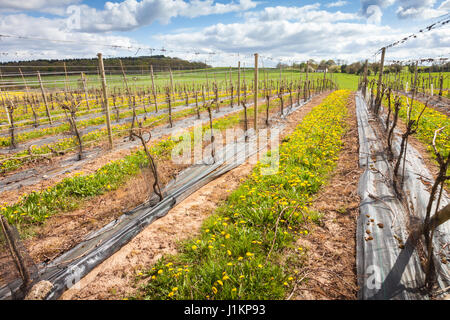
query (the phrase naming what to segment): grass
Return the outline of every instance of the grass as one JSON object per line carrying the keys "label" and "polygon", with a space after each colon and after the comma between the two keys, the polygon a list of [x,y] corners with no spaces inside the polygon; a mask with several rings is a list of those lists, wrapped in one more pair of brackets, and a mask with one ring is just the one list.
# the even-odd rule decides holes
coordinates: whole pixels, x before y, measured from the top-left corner
{"label": "grass", "polygon": [[[331,94],[318,106],[311,111],[279,148],[280,164],[277,174],[263,175],[265,163],[258,163],[247,180],[231,193],[226,202],[209,218],[203,223],[200,236],[180,243],[180,254],[161,258],[153,268],[141,272],[137,279],[145,282],[138,295],[132,298],[139,299],[282,299],[296,280],[296,274],[289,264],[290,259],[296,259],[304,254],[304,248],[294,248],[294,240],[298,237],[308,237],[308,222],[320,220],[320,213],[309,212],[308,208],[313,196],[326,181],[335,164],[342,146],[342,137],[346,130],[345,120],[348,116],[347,101],[350,91],[342,90]],[[287,249],[296,254],[286,256]]]}

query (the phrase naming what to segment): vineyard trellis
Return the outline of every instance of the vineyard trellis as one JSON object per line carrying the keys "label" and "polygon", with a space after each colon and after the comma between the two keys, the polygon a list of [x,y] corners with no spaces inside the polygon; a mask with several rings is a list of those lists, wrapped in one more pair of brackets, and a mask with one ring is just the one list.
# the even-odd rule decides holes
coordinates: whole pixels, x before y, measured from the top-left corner
{"label": "vineyard trellis", "polygon": [[[299,105],[314,95],[337,87],[330,76],[302,78],[302,73],[291,72],[291,78],[278,78],[278,70],[275,77],[270,68],[259,68],[258,55],[255,55],[255,68],[242,68],[239,61],[236,68],[179,71],[173,72],[170,68],[154,72],[152,64],[145,75],[134,73],[133,68],[120,62],[120,69],[110,73],[108,65],[104,65],[102,55],[98,53],[98,68],[94,70],[87,66],[79,66],[78,71],[69,71],[66,65],[61,66],[61,72],[35,70],[23,72],[2,72],[0,103],[5,111],[0,112],[0,166],[2,174],[13,182],[8,188],[20,187],[26,168],[52,168],[51,177],[59,181],[55,186],[25,195],[21,201],[3,206],[6,223],[16,226],[21,234],[30,226],[37,226],[50,217],[54,212],[72,210],[90,194],[100,194],[120,185],[127,175],[133,175],[143,167],[149,167],[153,177],[153,184],[145,187],[148,201],[154,192],[163,201],[167,177],[161,175],[159,162],[166,163],[161,154],[168,154],[180,140],[173,141],[163,137],[179,129],[190,130],[195,119],[208,119],[202,130],[209,133],[212,165],[219,165],[216,127],[227,128],[242,124],[246,143],[259,126],[271,127],[273,114],[285,117],[294,110],[294,105]],[[79,174],[64,179],[64,173],[82,167],[92,159],[122,150],[130,150],[143,146],[144,153],[132,153],[127,159],[133,169],[121,169],[115,174],[106,173],[117,165],[122,166],[123,160],[98,168],[93,174],[81,177],[87,183],[94,183],[96,188],[70,191],[75,193],[65,194],[63,190],[75,188]],[[29,180],[34,182],[47,179],[41,174]],[[265,108],[257,108],[261,100],[266,102]],[[264,73],[263,79],[258,78],[257,71]],[[288,102],[282,100],[281,109],[279,100],[288,96]],[[249,74],[255,74],[253,81],[249,81]],[[294,97],[295,91],[298,97],[296,103]],[[55,170],[59,162],[63,166]],[[43,259],[51,261],[55,256]],[[251,111],[254,117],[248,117]]]}
{"label": "vineyard trellis", "polygon": [[[437,84],[439,88],[438,99],[443,100],[443,88],[444,76],[440,74],[432,80],[431,74],[419,77],[418,72],[419,63],[444,62],[449,58],[441,58],[437,59],[427,58],[405,61],[411,65],[413,72],[410,78],[406,77],[402,78],[398,72],[391,79],[391,74],[383,74],[386,50],[392,46],[380,48],[381,55],[379,75],[377,81],[367,79],[367,59],[364,72],[360,79],[358,89],[362,91],[362,95],[368,102],[368,108],[370,115],[383,128],[379,135],[385,137],[385,149],[376,152],[387,154],[386,164],[389,169],[384,169],[369,159],[370,166],[369,170],[374,170],[382,176],[387,188],[392,188],[394,192],[394,200],[390,200],[389,204],[396,200],[401,203],[407,220],[418,219],[418,225],[409,226],[407,240],[402,240],[400,248],[410,252],[416,251],[423,255],[425,263],[421,271],[425,276],[424,281],[420,282],[420,274],[416,274],[416,281],[426,288],[429,294],[436,291],[436,285],[441,286],[449,281],[446,274],[441,272],[439,259],[433,252],[438,245],[433,243],[436,229],[450,219],[448,200],[445,190],[445,182],[450,179],[449,172],[450,153],[446,145],[450,139],[447,125],[433,128],[422,129],[421,126],[425,126],[424,118],[429,116],[430,102],[433,97],[434,91],[433,86]],[[408,151],[410,136],[416,134],[421,130],[433,130],[433,139],[427,141],[438,164],[439,170],[431,181],[432,188],[426,192],[429,200],[410,200],[419,190],[412,190],[410,182],[405,182],[417,173],[406,170],[407,162],[420,168],[420,164],[414,159],[407,159],[413,155]],[[393,290],[393,277],[388,277],[395,272],[395,266],[391,263],[392,270],[383,282],[384,292]],[[373,293],[364,285],[362,290],[364,298],[376,297],[381,298],[380,292]],[[411,264],[409,272],[413,272],[413,258],[401,262],[402,252],[397,257],[395,263]],[[405,127],[404,132],[399,133],[398,124],[400,111],[404,117]],[[362,253],[359,262],[362,268],[365,259],[370,260],[368,253]],[[425,100],[423,104],[416,101],[420,92]],[[380,189],[376,199],[387,197]],[[437,137],[441,138],[439,148],[435,147]],[[445,237],[447,229],[440,229],[440,234]],[[370,150],[371,156],[378,158],[377,154]],[[394,151],[394,138],[398,142]],[[373,241],[373,236],[364,239]],[[381,237],[392,237],[384,233]],[[363,224],[359,224],[359,228],[364,228]],[[360,269],[362,277],[365,271]],[[397,45],[403,42],[399,42],[392,44]],[[384,103],[386,110],[381,107]],[[400,135],[398,140],[395,133]],[[410,90],[407,83],[411,84]],[[425,94],[428,89],[430,94]],[[371,182],[376,186],[377,182]],[[365,214],[361,211],[361,217]]]}

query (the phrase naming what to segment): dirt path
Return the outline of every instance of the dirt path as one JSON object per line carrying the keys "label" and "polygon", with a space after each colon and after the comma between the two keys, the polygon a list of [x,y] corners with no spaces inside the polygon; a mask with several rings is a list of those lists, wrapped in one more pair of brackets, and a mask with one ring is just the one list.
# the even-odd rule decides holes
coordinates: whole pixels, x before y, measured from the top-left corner
{"label": "dirt path", "polygon": [[[97,267],[80,281],[78,288],[71,288],[62,295],[60,299],[116,299],[131,295],[136,292],[135,284],[135,278],[139,271],[153,264],[164,255],[177,253],[177,244],[183,240],[198,234],[202,223],[228,196],[229,191],[236,189],[252,170],[253,166],[247,162],[239,167],[229,172],[195,192],[170,211],[166,216],[154,222],[112,256]],[[329,94],[323,94],[314,98],[307,104],[289,116],[282,134],[284,136],[292,132],[305,115],[310,112],[312,108],[321,102]]]}
{"label": "dirt path", "polygon": [[358,180],[362,171],[358,165],[358,154],[359,150],[357,122],[355,108],[355,97],[353,93],[349,99],[349,110],[350,116],[347,121],[348,130],[343,139],[344,143],[336,168],[330,179],[317,195],[311,208],[323,214],[320,226],[314,225],[309,237],[301,237],[295,245],[307,251],[305,262],[299,269],[307,280],[303,285],[299,285],[293,293],[292,299],[356,299],[357,290],[356,265],[356,221],[359,210],[359,197],[357,193]]}

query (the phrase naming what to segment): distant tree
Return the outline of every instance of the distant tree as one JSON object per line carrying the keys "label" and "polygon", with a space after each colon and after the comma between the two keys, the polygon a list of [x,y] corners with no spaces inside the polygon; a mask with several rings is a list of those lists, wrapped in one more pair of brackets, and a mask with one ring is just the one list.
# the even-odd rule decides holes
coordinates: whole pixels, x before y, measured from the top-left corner
{"label": "distant tree", "polygon": [[[119,59],[129,68],[127,68],[130,73],[135,73],[148,72],[150,64],[151,66],[152,64],[155,71],[159,71],[166,70],[170,67],[175,70],[197,69],[211,67],[203,62],[191,62],[177,58],[167,57],[163,55],[156,56],[123,57],[117,58],[108,58],[104,59],[105,66],[108,66],[108,72],[113,74],[115,73],[120,74],[121,72]],[[36,60],[24,61],[4,62],[0,63],[0,67],[8,66],[8,72],[13,73],[19,73],[18,67],[21,66],[23,71],[30,72],[42,71],[53,72],[61,72],[64,62],[68,70],[69,71],[74,70],[70,67],[87,66],[97,67],[98,62],[96,58],[89,59],[82,58],[78,59],[64,59],[60,60],[52,59],[46,60],[42,59]]]}
{"label": "distant tree", "polygon": [[308,62],[310,67],[313,71],[317,69],[318,67],[318,65],[315,60],[312,59],[308,60]]}
{"label": "distant tree", "polygon": [[337,65],[333,65],[329,67],[328,72],[333,73],[337,73],[341,72],[341,67]]}
{"label": "distant tree", "polygon": [[[346,73],[353,74],[357,74],[361,73],[364,67],[362,63],[360,62],[356,62],[351,64],[347,66],[346,65],[345,71]],[[342,67],[341,65],[341,69],[342,71]]]}
{"label": "distant tree", "polygon": [[401,72],[402,68],[403,69],[402,65],[396,63],[392,64],[387,68],[391,70],[390,71],[394,73]]}
{"label": "distant tree", "polygon": [[289,67],[289,65],[284,63],[279,62],[276,66],[277,69],[283,68],[284,69]]}
{"label": "distant tree", "polygon": [[371,63],[369,66],[370,70],[371,68],[372,70],[376,76],[380,69],[380,64],[377,62],[374,63]]}

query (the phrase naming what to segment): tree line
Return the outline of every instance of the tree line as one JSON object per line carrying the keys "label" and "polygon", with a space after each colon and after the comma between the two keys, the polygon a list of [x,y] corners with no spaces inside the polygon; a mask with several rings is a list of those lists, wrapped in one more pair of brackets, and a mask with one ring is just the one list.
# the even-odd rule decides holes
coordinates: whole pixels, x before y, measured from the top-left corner
{"label": "tree line", "polygon": [[[105,67],[109,73],[121,74],[120,60],[127,70],[133,73],[148,73],[151,64],[155,72],[162,71],[168,71],[169,67],[173,70],[184,70],[209,68],[210,66],[202,62],[191,62],[178,58],[167,57],[163,55],[156,55],[152,56],[127,57],[109,58],[104,58]],[[64,72],[64,65],[68,71],[78,71],[79,69],[88,70],[90,67],[95,70],[99,64],[97,58],[88,59],[84,58],[82,59],[43,59],[27,61],[20,61],[4,62],[0,63],[0,67],[3,74],[8,73],[19,73],[19,67],[25,73],[40,71],[41,72]]]}
{"label": "tree line", "polygon": [[[299,63],[294,63],[291,65],[279,62],[276,67],[277,68],[298,70],[304,73],[308,67],[309,72],[323,71],[326,70],[331,73],[344,73],[361,75],[364,71],[364,62],[360,62],[360,61],[349,64],[343,63],[339,60],[335,61],[331,59],[318,62],[312,59]],[[384,66],[384,73],[396,73],[404,71],[414,72],[415,65],[412,63],[404,65],[397,63],[391,63]],[[423,66],[418,68],[418,73],[439,72],[450,72],[450,62],[443,64],[433,64],[430,66]],[[368,75],[377,75],[380,69],[380,63],[378,62],[368,64]]]}

